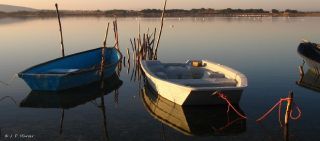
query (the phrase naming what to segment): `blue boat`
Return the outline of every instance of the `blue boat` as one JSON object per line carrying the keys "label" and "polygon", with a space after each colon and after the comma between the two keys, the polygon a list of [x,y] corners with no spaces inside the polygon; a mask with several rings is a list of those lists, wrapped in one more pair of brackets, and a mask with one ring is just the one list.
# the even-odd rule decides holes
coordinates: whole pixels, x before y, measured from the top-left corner
{"label": "blue boat", "polygon": [[[18,73],[18,76],[24,80],[32,90],[41,91],[59,91],[81,86],[89,84],[99,80],[100,78],[99,72],[101,60],[102,47],[94,49],[85,51],[59,58],[37,65]],[[115,48],[105,48],[105,62],[104,77],[106,78],[112,75],[115,71],[115,69],[122,56],[120,52]]]}

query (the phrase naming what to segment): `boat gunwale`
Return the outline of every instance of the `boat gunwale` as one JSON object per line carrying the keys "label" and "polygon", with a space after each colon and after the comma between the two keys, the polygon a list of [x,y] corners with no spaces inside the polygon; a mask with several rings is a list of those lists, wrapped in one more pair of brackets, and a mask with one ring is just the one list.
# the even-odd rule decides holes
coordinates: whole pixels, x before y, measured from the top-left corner
{"label": "boat gunwale", "polygon": [[[93,51],[98,50],[104,48],[104,47],[99,47],[97,48],[96,48],[80,52],[72,54],[62,57],[57,58],[52,60],[47,61],[28,68],[18,73],[19,78],[20,77],[25,76],[33,76],[35,75],[40,77],[43,76],[64,76],[80,74],[87,72],[95,71],[100,69],[99,67],[95,67],[88,69],[80,71],[75,72],[71,72],[62,74],[53,74],[45,73],[41,74],[37,73],[24,73],[34,68],[39,67],[39,66],[48,64],[53,62],[56,61],[71,57],[81,54],[82,54]],[[122,59],[122,53],[117,48],[113,47],[105,47],[107,48],[112,49],[114,48],[120,56],[120,58],[114,63],[106,65],[104,68],[108,68],[112,66],[117,65]]]}
{"label": "boat gunwale", "polygon": [[[159,61],[157,60],[141,60],[141,64],[142,68],[145,72],[145,76],[146,75],[150,76],[150,79],[157,79],[155,80],[160,81],[169,85],[173,85],[177,87],[184,88],[182,89],[187,89],[191,91],[201,91],[224,90],[241,90],[247,87],[247,85],[242,86],[238,86],[230,87],[232,86],[222,87],[193,87],[184,85],[177,83],[172,82],[165,79],[162,79],[156,76],[147,66],[146,62],[149,61]],[[237,72],[242,75],[244,76],[243,74],[233,69],[226,66],[220,64],[221,67],[228,68],[235,72]],[[205,60],[201,60],[206,62],[215,63]],[[246,77],[242,78],[245,79],[247,82],[247,78]],[[217,62],[216,64],[218,64]]]}

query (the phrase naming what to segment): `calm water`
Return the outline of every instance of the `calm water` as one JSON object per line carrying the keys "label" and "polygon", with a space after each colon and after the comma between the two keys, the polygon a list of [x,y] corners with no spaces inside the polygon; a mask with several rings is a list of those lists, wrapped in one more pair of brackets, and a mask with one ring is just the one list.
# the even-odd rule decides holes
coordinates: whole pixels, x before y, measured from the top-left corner
{"label": "calm water", "polygon": [[[106,118],[103,118],[103,108],[99,108],[101,98],[97,96],[85,99],[82,103],[76,103],[80,98],[76,96],[68,97],[70,101],[75,101],[75,105],[67,109],[57,108],[40,108],[20,107],[22,101],[28,96],[31,91],[21,79],[15,78],[8,87],[0,83],[0,97],[11,96],[17,103],[7,98],[0,101],[0,118],[1,140],[10,140],[9,135],[22,134],[32,135],[35,137],[28,140],[105,140],[107,135],[109,139],[122,141],[127,140],[283,140],[283,131],[278,124],[276,111],[260,125],[254,121],[282,97],[287,96],[289,90],[294,91],[296,103],[302,108],[302,118],[297,121],[293,121],[290,127],[290,140],[319,140],[320,122],[319,104],[320,98],[320,93],[295,85],[299,77],[297,66],[302,63],[302,59],[297,55],[296,50],[300,40],[304,38],[316,42],[320,42],[320,18],[305,17],[301,18],[280,18],[185,18],[170,18],[165,20],[164,30],[159,49],[159,60],[181,62],[187,59],[207,59],[221,63],[243,72],[248,78],[249,86],[244,92],[239,105],[243,112],[247,114],[249,120],[228,127],[221,134],[198,130],[194,130],[195,136],[189,136],[171,124],[169,119],[156,117],[148,108],[147,98],[145,94],[141,93],[143,86],[142,82],[130,80],[134,69],[131,67],[128,74],[125,66],[121,72],[119,79],[123,82],[117,92],[113,91],[104,96]],[[45,19],[18,19],[6,18],[0,20],[0,81],[9,82],[13,75],[33,65],[56,58],[60,56],[59,34],[57,20],[53,18]],[[66,55],[98,47],[102,44],[106,22],[113,19],[101,18],[62,18]],[[160,19],[119,18],[118,23],[121,50],[125,53],[125,48],[131,48],[129,39],[138,35],[138,21],[140,20],[141,32],[147,32],[147,26],[152,32],[155,27],[159,27]],[[191,114],[201,115],[191,119],[189,124],[196,124],[202,122],[223,127],[228,117],[222,112],[224,108],[214,107],[196,109],[193,113],[187,110],[186,114],[175,112],[179,115],[188,117]],[[113,34],[109,34],[108,45],[114,44]],[[62,113],[64,111],[62,134],[59,133]],[[22,140],[27,140],[27,138],[14,138]],[[219,115],[209,117],[208,114]]]}

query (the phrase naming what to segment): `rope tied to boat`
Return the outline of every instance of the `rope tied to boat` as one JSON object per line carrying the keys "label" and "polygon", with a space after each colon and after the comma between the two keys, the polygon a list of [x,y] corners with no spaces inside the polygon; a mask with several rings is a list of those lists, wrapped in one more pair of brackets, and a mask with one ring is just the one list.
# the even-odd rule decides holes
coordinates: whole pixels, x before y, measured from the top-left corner
{"label": "rope tied to boat", "polygon": [[[291,101],[293,99],[288,97],[286,98],[280,98],[280,100],[271,108],[264,114],[259,118],[255,121],[258,122],[259,122],[263,120],[278,106],[278,120],[281,127],[283,126],[281,120],[281,113],[282,103],[286,101],[287,102]],[[293,111],[292,109],[288,109],[290,110],[290,118],[293,120],[297,120],[302,117],[301,116],[302,113],[300,108],[296,103],[292,101],[293,106],[295,106],[296,111],[297,109],[298,114],[295,116],[293,116]]]}
{"label": "rope tied to boat", "polygon": [[217,95],[217,96],[225,101],[226,101],[227,105],[228,103],[228,108],[227,112],[231,111],[230,110],[230,108],[233,109],[233,110],[236,114],[242,118],[247,119],[247,117],[238,111],[232,104],[228,98],[225,94],[219,91],[217,91],[213,93],[213,95]]}
{"label": "rope tied to boat", "polygon": [[8,82],[0,81],[0,83],[6,86],[12,85],[11,84],[15,79],[16,78],[18,77],[18,74],[14,74]]}

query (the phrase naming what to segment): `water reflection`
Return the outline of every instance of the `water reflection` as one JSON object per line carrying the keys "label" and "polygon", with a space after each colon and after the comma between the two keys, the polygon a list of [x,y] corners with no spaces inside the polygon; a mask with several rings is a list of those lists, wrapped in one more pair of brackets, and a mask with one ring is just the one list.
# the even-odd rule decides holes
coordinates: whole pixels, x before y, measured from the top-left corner
{"label": "water reflection", "polygon": [[18,23],[26,22],[32,20],[38,20],[39,18],[22,17],[13,17],[15,18],[11,17],[0,17],[0,25],[4,25]]}
{"label": "water reflection", "polygon": [[320,92],[320,75],[317,74],[314,70],[315,69],[308,69],[306,73],[302,75],[300,75],[299,80],[297,82],[298,85],[306,88],[312,90],[319,92]]}
{"label": "water reflection", "polygon": [[4,96],[0,98],[0,102],[5,100],[6,99],[10,100],[11,101],[15,104],[17,104],[16,100],[12,97],[10,96]]}
{"label": "water reflection", "polygon": [[[63,128],[64,114],[66,109],[74,108],[74,107],[90,102],[96,106],[100,109],[103,115],[103,122],[106,139],[107,141],[108,139],[107,124],[106,117],[107,119],[104,101],[104,96],[118,89],[122,84],[122,82],[116,74],[114,74],[108,78],[103,81],[104,86],[101,90],[100,86],[101,82],[96,82],[85,86],[72,89],[60,92],[51,92],[31,91],[29,95],[20,103],[20,107],[37,108],[56,108],[61,109],[61,116],[59,133],[62,134]],[[100,96],[100,103],[96,102]]]}
{"label": "water reflection", "polygon": [[[239,117],[236,113],[231,110],[228,112],[228,105],[202,106],[181,106],[174,103],[158,95],[147,83],[141,91],[141,96],[146,109],[153,117],[162,123],[186,135],[193,136],[201,136],[224,135],[231,135],[238,134],[242,133],[246,131],[246,119]],[[242,113],[243,113],[239,106],[239,105],[234,106]],[[163,136],[165,136],[164,131],[163,132]]]}

